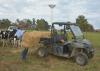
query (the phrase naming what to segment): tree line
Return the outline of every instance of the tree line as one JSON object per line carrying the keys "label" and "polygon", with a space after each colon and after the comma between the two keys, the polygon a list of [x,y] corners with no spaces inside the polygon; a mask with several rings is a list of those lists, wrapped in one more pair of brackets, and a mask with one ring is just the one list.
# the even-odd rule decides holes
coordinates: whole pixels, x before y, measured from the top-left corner
{"label": "tree line", "polygon": [[[16,20],[14,23],[8,19],[4,19],[0,20],[0,29],[6,29],[10,26],[12,25],[17,26],[18,26],[24,29],[28,29],[41,30],[49,30],[50,28],[50,26],[48,22],[44,19],[38,19],[32,18],[34,19],[25,19],[21,20],[17,19]],[[94,31],[94,29],[92,25],[90,24],[89,23],[87,19],[86,20],[85,16],[81,15],[76,18],[76,22],[80,27],[83,32],[90,31]]]}
{"label": "tree line", "polygon": [[85,17],[86,16],[81,15],[77,17],[79,18],[76,19],[76,23],[80,26],[81,30],[85,32],[88,31],[94,31],[94,28],[88,21]]}
{"label": "tree line", "polygon": [[4,19],[0,20],[0,29],[6,29],[10,26],[17,26],[24,29],[28,29],[41,30],[49,30],[50,26],[46,20],[44,19],[37,19],[37,20],[33,18],[32,20],[30,19],[25,19],[21,20],[17,19],[16,20],[14,23],[8,19]]}

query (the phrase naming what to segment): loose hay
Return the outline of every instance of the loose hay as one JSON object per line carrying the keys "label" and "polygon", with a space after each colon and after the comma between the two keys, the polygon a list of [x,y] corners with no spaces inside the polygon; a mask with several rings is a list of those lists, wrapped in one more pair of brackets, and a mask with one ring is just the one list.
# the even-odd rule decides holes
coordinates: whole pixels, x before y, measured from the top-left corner
{"label": "loose hay", "polygon": [[32,47],[36,47],[38,44],[41,37],[50,37],[50,32],[40,31],[35,31],[31,32],[25,32],[22,39],[22,47],[27,48]]}

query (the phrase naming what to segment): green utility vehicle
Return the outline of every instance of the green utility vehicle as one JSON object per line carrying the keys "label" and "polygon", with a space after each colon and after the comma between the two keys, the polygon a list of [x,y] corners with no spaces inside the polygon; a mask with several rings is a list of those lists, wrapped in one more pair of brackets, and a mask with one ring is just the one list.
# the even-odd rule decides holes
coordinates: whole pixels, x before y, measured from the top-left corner
{"label": "green utility vehicle", "polygon": [[82,32],[79,27],[76,23],[71,23],[67,22],[69,23],[63,22],[54,22],[51,27],[51,37],[49,38],[41,38],[40,40],[40,44],[42,44],[40,48],[38,50],[38,55],[41,57],[45,57],[49,54],[53,54],[54,55],[63,57],[68,58],[73,58],[76,62],[77,64],[82,65],[82,66],[87,64],[89,60],[90,59],[92,58],[94,54],[94,50],[91,43],[87,40],[85,38]]}

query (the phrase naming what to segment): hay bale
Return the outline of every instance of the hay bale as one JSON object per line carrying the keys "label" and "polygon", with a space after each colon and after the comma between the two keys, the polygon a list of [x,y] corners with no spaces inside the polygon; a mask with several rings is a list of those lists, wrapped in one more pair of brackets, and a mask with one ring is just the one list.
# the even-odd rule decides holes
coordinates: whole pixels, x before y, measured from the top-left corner
{"label": "hay bale", "polygon": [[35,31],[31,32],[25,32],[22,39],[22,47],[27,48],[32,47],[36,47],[38,44],[41,37],[50,37],[50,32],[38,31]]}

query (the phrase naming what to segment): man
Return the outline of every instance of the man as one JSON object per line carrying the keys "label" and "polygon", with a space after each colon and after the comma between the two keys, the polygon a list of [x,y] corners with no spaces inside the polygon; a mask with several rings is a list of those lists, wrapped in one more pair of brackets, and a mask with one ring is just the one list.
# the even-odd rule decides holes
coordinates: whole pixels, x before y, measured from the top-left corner
{"label": "man", "polygon": [[56,51],[54,51],[56,55],[57,54],[62,55],[63,53],[63,44],[65,43],[63,34],[65,33],[61,33],[64,31],[57,31],[55,28],[53,38],[54,40],[53,41],[55,44],[54,50]]}
{"label": "man", "polygon": [[20,29],[19,27],[18,29],[15,30],[17,30],[15,36],[17,36],[18,39],[22,40],[23,35],[25,31]]}
{"label": "man", "polygon": [[[17,31],[15,35],[17,38],[17,40],[21,40],[18,42],[22,41],[22,37],[23,37],[25,31],[19,28],[15,30],[17,30]],[[22,60],[25,60],[28,52],[28,48],[24,48],[24,50],[22,52],[21,56]]]}

